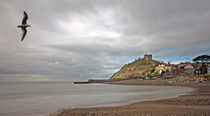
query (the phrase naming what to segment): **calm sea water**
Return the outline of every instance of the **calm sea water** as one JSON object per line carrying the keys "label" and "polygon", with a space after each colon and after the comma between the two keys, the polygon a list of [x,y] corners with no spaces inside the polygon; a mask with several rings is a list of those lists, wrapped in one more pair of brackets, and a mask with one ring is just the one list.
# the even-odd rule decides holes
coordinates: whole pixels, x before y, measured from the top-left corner
{"label": "calm sea water", "polygon": [[174,97],[190,93],[193,90],[190,88],[180,87],[158,86],[149,86],[141,85],[143,86],[125,85],[117,85],[95,84],[78,84],[76,85],[71,82],[4,82],[0,82],[0,116],[45,116],[49,114],[65,108],[89,107],[96,106],[113,106],[127,104],[132,103],[138,101],[152,100],[166,98]]}

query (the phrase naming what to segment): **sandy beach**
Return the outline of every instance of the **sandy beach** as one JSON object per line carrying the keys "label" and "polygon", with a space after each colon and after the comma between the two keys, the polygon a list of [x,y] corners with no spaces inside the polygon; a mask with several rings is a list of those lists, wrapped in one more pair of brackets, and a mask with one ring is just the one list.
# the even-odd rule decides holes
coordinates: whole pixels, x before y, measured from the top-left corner
{"label": "sandy beach", "polygon": [[126,80],[113,82],[109,82],[106,84],[116,84],[137,85],[150,85],[171,86],[179,86],[190,87],[194,88],[194,91],[189,95],[180,96],[175,98],[166,99],[151,101],[147,101],[135,103],[129,105],[113,107],[100,107],[86,108],[66,109],[50,115],[51,116],[173,116],[187,116],[209,116],[210,114],[210,85],[210,81],[207,81],[199,83],[171,83],[170,80],[144,80],[135,79],[131,80]]}

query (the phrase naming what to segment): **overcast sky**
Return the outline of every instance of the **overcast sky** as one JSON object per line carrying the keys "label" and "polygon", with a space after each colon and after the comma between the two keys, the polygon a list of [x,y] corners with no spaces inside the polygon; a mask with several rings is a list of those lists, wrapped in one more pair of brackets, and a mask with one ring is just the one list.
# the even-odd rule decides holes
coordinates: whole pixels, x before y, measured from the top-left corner
{"label": "overcast sky", "polygon": [[[90,78],[109,78],[116,71],[126,63],[133,61],[135,58],[142,57],[145,53],[149,53],[153,54],[153,58],[157,60],[176,62],[181,61],[190,61],[198,55],[205,54],[210,54],[210,0],[0,0],[0,81],[11,80],[86,80]],[[23,11],[27,12],[29,17],[28,22],[31,26],[28,30],[25,40],[21,43],[22,30],[16,26],[22,23]]]}

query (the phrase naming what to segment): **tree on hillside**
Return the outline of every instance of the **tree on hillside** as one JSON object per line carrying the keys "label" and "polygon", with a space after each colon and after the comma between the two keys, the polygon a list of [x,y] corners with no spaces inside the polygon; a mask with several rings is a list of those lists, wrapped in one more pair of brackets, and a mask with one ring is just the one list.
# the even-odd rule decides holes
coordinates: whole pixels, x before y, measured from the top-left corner
{"label": "tree on hillside", "polygon": [[208,55],[202,55],[200,56],[199,56],[193,59],[194,62],[199,62],[197,61],[206,62],[210,61],[210,56]]}
{"label": "tree on hillside", "polygon": [[207,74],[207,65],[206,67],[205,62],[209,62],[210,60],[210,56],[208,55],[203,55],[199,56],[193,59],[194,62],[198,62],[201,61],[202,62],[202,66],[200,66],[200,74]]}

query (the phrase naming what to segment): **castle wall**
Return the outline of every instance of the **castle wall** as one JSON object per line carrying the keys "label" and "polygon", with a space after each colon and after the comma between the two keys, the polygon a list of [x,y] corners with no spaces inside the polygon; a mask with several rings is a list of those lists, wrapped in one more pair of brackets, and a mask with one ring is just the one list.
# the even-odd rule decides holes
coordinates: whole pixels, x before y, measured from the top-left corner
{"label": "castle wall", "polygon": [[152,54],[145,54],[144,57],[144,59],[148,61],[152,60]]}

